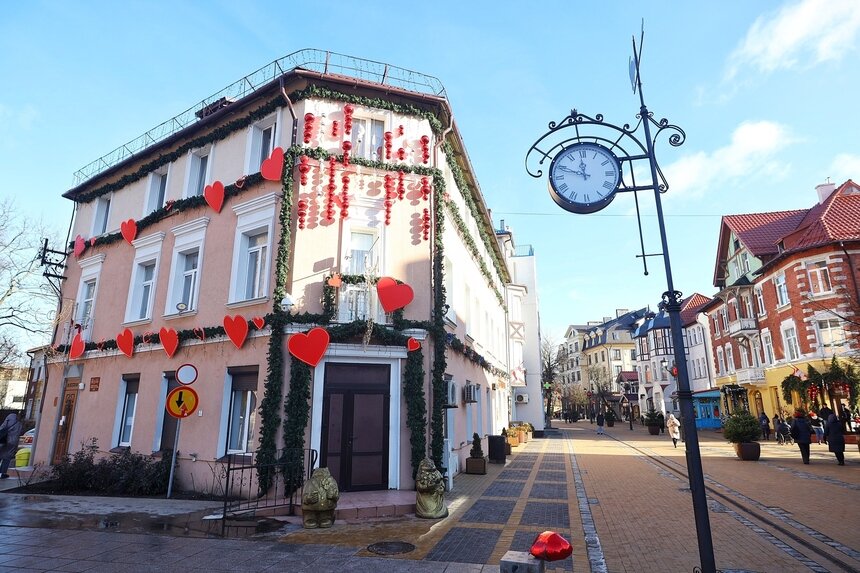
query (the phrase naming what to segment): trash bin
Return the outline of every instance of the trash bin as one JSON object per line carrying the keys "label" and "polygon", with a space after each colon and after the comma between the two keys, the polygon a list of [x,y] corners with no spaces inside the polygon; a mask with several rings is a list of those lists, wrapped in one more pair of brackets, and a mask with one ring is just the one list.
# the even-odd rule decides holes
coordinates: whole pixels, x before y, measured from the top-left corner
{"label": "trash bin", "polygon": [[504,464],[506,460],[506,448],[505,450],[506,438],[503,436],[490,435],[488,438],[488,454],[490,463],[499,463]]}
{"label": "trash bin", "polygon": [[25,467],[29,465],[31,456],[31,448],[20,448],[16,454],[15,459],[15,467]]}

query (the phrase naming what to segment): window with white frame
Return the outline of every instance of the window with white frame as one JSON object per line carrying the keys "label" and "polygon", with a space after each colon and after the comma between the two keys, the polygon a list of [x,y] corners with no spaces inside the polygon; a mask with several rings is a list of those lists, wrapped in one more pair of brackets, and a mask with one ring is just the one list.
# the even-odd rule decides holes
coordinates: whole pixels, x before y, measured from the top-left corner
{"label": "window with white frame", "polygon": [[92,319],[96,288],[96,278],[87,280],[83,284],[82,293],[78,315],[76,322],[86,328],[90,326]]}
{"label": "window with white frame", "polygon": [[171,263],[171,272],[168,287],[168,293],[165,311],[165,315],[172,315],[185,312],[192,312],[198,310],[198,300],[200,285],[200,271],[205,241],[205,233],[209,222],[209,218],[203,217],[177,226],[171,229],[175,238]]}
{"label": "window with white frame", "polygon": [[758,309],[758,316],[766,316],[766,309],[763,296],[763,290],[760,286],[755,288],[755,293]]}
{"label": "window with white frame", "polygon": [[270,271],[272,229],[274,221],[276,194],[271,193],[232,207],[238,217],[234,247],[231,288],[229,302],[234,303],[257,300],[267,296]]}
{"label": "window with white frame", "polygon": [[149,176],[145,214],[148,214],[164,207],[166,200],[166,195],[169,172],[169,164],[168,164],[149,174]]}
{"label": "window with white frame", "polygon": [[731,344],[726,344],[725,348],[725,352],[727,371],[731,373],[735,372],[735,365],[733,353],[733,349]]}
{"label": "window with white frame", "polygon": [[622,356],[621,349],[613,349],[613,359],[616,360],[621,360]]}
{"label": "window with white frame", "polygon": [[[379,240],[375,231],[368,229],[351,229],[349,233],[349,241],[345,244],[342,268],[347,269],[347,273],[355,275],[377,275],[379,270]],[[377,321],[382,321],[386,318],[380,314],[380,309],[373,285],[362,282],[357,284],[345,284],[339,289],[338,322],[347,322],[372,318]]]}
{"label": "window with white frame", "polygon": [[832,287],[826,261],[818,261],[807,265],[810,284],[810,291],[813,295],[826,294],[832,292]]}
{"label": "window with white frame", "polygon": [[125,322],[133,322],[151,319],[160,253],[165,233],[159,232],[133,241],[132,244],[135,248],[135,256],[125,316]]}
{"label": "window with white frame", "polygon": [[227,454],[242,454],[252,452],[256,446],[254,436],[257,402],[256,398],[258,373],[256,368],[245,367],[228,369],[231,379],[229,398],[227,438]]}
{"label": "window with white frame", "polygon": [[249,127],[249,135],[247,169],[247,173],[255,173],[261,170],[262,162],[270,156],[272,151],[276,146],[277,138],[278,114],[273,114]]}
{"label": "window with white frame", "polygon": [[77,294],[75,320],[77,324],[81,325],[81,331],[83,339],[88,340],[92,332],[96,299],[98,290],[100,274],[105,257],[104,253],[78,261],[81,268],[81,277]]}
{"label": "window with white frame", "polygon": [[786,359],[790,361],[797,360],[800,356],[800,351],[795,326],[792,324],[787,326],[783,326],[782,331],[785,354]]}
{"label": "window with white frame", "polygon": [[767,365],[772,365],[775,361],[774,351],[773,347],[772,338],[769,332],[763,332],[762,335],[762,346],[764,354],[764,360]]}
{"label": "window with white frame", "polygon": [[785,273],[781,273],[773,278],[776,291],[778,306],[783,306],[789,304],[789,299],[787,286]]}
{"label": "window with white frame", "polygon": [[741,266],[742,270],[744,273],[748,273],[750,271],[750,267],[748,254],[747,252],[743,252],[740,256],[741,260]]}
{"label": "window with white frame", "polygon": [[750,361],[748,352],[746,347],[742,343],[739,347],[739,351],[741,366],[741,368],[745,369],[750,367]]}
{"label": "window with white frame", "polygon": [[728,312],[726,307],[720,308],[720,315],[722,326],[723,332],[728,332]]}
{"label": "window with white frame", "polygon": [[826,319],[817,321],[818,338],[819,348],[832,349],[844,346],[846,341],[846,335],[842,321],[838,319]]}
{"label": "window with white frame", "polygon": [[719,313],[713,316],[713,322],[715,334],[716,338],[720,336],[720,330],[719,319],[718,317]]}
{"label": "window with white frame", "polygon": [[121,397],[122,402],[121,411],[119,436],[117,445],[121,447],[130,447],[132,438],[139,387],[139,378],[124,378],[123,381],[126,389]]}
{"label": "window with white frame", "polygon": [[92,236],[98,236],[107,232],[109,220],[111,203],[111,194],[106,195],[96,199],[94,218],[93,221]]}
{"label": "window with white frame", "polygon": [[377,249],[377,237],[375,232],[371,230],[354,230],[350,232],[350,240],[346,256],[348,273],[356,275],[362,275],[369,271],[378,270],[377,266],[378,262]]}
{"label": "window with white frame", "polygon": [[353,156],[375,161],[380,161],[384,160],[384,137],[385,125],[382,120],[369,118],[353,118],[353,125],[351,133],[352,152]]}
{"label": "window with white frame", "polygon": [[190,197],[203,195],[204,190],[209,174],[211,167],[213,150],[214,146],[211,144],[202,148],[191,151],[188,156],[187,183],[185,196]]}
{"label": "window with white frame", "polygon": [[733,299],[729,301],[729,305],[733,313],[735,321],[736,320],[738,320],[741,316],[739,311],[739,307],[737,299]]}
{"label": "window with white frame", "polygon": [[745,318],[753,318],[755,315],[752,301],[751,297],[747,295],[743,295],[742,297],[743,305],[744,303]]}
{"label": "window with white frame", "polygon": [[244,300],[249,300],[263,297],[266,293],[266,281],[269,239],[267,229],[259,229],[242,235],[242,242],[244,267],[243,272],[244,277],[241,289],[241,295]]}
{"label": "window with white frame", "polygon": [[726,371],[724,356],[723,349],[718,347],[716,350],[717,352],[718,367],[718,371],[719,375],[724,375]]}

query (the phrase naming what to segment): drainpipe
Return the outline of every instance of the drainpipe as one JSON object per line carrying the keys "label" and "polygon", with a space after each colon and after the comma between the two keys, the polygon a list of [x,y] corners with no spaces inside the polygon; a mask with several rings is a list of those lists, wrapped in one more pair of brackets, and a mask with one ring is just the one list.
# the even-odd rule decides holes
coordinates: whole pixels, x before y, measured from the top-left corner
{"label": "drainpipe", "polygon": [[295,112],[293,104],[285,90],[283,75],[279,79],[280,92],[287,104],[288,109],[292,118],[292,130],[290,142],[292,146],[296,144],[297,136],[297,116]]}

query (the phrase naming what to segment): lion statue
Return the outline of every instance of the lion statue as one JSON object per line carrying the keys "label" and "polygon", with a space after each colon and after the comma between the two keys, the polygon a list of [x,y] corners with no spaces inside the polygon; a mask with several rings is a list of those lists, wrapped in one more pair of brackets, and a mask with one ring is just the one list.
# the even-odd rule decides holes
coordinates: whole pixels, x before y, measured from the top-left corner
{"label": "lion statue", "polygon": [[425,458],[420,462],[416,478],[416,517],[431,519],[443,518],[448,515],[448,510],[444,500],[445,487],[441,473],[437,470],[432,460]]}
{"label": "lion statue", "polygon": [[302,506],[303,526],[307,529],[331,527],[334,523],[336,506],[339,498],[339,492],[338,485],[326,466],[315,470],[309,480],[305,483],[302,496]]}

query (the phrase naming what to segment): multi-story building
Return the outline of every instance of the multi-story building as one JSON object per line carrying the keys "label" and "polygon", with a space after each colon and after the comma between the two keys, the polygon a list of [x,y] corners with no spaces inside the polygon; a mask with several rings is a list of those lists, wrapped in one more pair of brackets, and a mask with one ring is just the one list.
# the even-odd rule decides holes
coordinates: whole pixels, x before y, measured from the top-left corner
{"label": "multi-story building", "polygon": [[[843,358],[858,350],[858,331],[856,317],[859,310],[860,256],[860,186],[850,180],[840,186],[830,183],[817,186],[818,203],[809,209],[724,216],[722,220],[713,284],[721,290],[705,310],[709,316],[710,335],[715,352],[714,369],[717,383],[724,395],[724,405],[729,411],[743,407],[756,414],[788,413],[792,406],[784,403],[781,385],[786,377],[795,373],[804,375],[809,366],[825,371],[832,357]],[[834,396],[834,407],[841,408],[847,401],[847,396]]]}
{"label": "multi-story building", "polygon": [[590,326],[584,337],[582,357],[583,376],[590,392],[595,392],[604,387],[619,393],[622,389],[617,387],[616,380],[621,371],[632,371],[636,358],[636,351],[633,333],[637,322],[648,313],[647,308],[637,310],[617,309],[615,318],[605,316],[600,324]]}
{"label": "multi-story building", "polygon": [[565,333],[563,341],[559,344],[557,354],[559,377],[559,386],[562,397],[562,410],[567,411],[575,408],[572,399],[573,393],[576,388],[585,388],[587,384],[583,382],[582,353],[584,345],[586,332],[590,329],[590,325],[569,325]]}
{"label": "multi-story building", "polygon": [[343,490],[412,488],[416,463],[429,454],[452,475],[467,455],[473,432],[483,437],[507,424],[510,395],[506,304],[512,304],[509,270],[440,81],[400,68],[314,50],[303,50],[268,65],[79,171],[76,185],[63,195],[75,203],[70,259],[61,297],[75,301],[72,319],[53,342],[35,460],[54,463],[85,443],[103,452],[128,450],[159,455],[172,450],[181,420],[179,488],[207,487],[215,472],[209,467],[233,455],[275,460],[281,451],[316,450],[320,466],[328,466]]}

